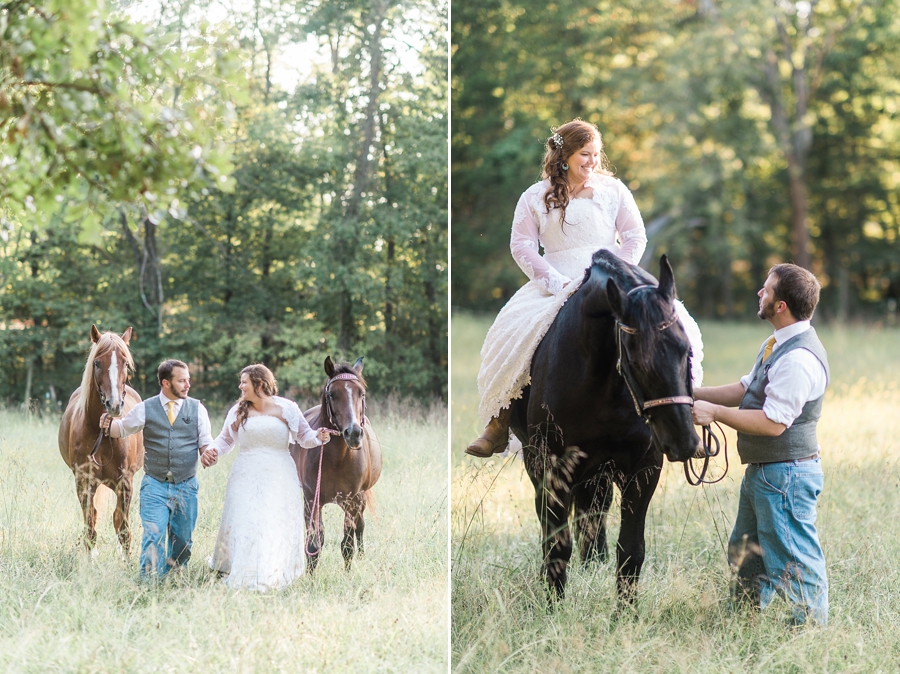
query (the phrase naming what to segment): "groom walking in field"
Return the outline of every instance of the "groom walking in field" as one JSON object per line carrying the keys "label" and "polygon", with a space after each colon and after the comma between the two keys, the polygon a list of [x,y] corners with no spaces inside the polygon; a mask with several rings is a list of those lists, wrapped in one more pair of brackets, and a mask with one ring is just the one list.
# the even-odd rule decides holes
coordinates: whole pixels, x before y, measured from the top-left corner
{"label": "groom walking in field", "polygon": [[816,427],[830,374],[825,350],[809,323],[819,299],[820,285],[812,273],[791,263],[773,266],[759,294],[759,317],[772,323],[774,334],[762,345],[751,373],[732,385],[695,389],[694,422],[702,426],[718,421],[738,430],[738,450],[742,463],[748,465],[741,485],[738,512],[728,551],[729,562],[737,572],[738,592],[757,600],[763,609],[781,592],[792,604],[794,625],[810,620],[825,625],[828,615],[828,588],[824,556],[816,531],[817,500],[824,486]]}
{"label": "groom walking in field", "polygon": [[207,410],[198,400],[188,397],[190,378],[188,366],[180,360],[166,360],[159,365],[157,373],[161,389],[159,395],[138,403],[122,419],[112,419],[106,414],[101,415],[100,424],[114,438],[125,437],[143,430],[145,450],[144,475],[140,490],[140,512],[143,528],[140,562],[141,577],[146,580],[163,579],[169,571],[186,565],[191,555],[192,536],[198,513],[198,481],[196,477],[198,457],[205,467],[215,462],[205,449],[212,443],[211,426]]}

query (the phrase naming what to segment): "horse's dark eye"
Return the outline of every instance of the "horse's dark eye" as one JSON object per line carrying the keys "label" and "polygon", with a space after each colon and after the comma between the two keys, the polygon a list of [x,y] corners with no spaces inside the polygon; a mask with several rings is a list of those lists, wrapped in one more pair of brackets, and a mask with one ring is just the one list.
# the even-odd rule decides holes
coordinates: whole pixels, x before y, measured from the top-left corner
{"label": "horse's dark eye", "polygon": [[94,365],[95,368],[99,369],[101,366],[101,364],[99,360],[95,360]]}

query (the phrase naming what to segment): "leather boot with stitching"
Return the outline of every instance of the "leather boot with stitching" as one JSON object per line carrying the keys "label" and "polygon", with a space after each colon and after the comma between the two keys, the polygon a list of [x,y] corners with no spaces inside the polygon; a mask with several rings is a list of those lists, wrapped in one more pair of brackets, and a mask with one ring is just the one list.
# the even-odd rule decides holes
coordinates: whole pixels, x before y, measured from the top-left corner
{"label": "leather boot with stitching", "polygon": [[497,417],[493,417],[486,426],[481,436],[467,447],[466,453],[480,458],[488,458],[494,454],[503,452],[507,447],[509,440],[509,426],[511,418],[511,407],[502,409]]}

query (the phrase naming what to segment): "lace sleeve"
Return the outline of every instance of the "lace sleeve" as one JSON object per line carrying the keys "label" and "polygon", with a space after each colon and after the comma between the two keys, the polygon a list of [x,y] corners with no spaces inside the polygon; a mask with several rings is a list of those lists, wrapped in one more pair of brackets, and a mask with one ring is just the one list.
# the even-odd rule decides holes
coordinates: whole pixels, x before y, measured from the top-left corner
{"label": "lace sleeve", "polygon": [[231,429],[236,420],[237,410],[236,404],[229,411],[226,417],[222,430],[216,438],[212,441],[211,447],[215,449],[220,456],[229,453],[234,447],[237,440],[237,432]]}
{"label": "lace sleeve", "polygon": [[283,416],[290,430],[291,441],[301,445],[306,448],[312,448],[319,444],[315,432],[309,425],[301,411],[296,403],[285,398],[277,397],[276,400],[281,408]]}
{"label": "lace sleeve", "polygon": [[520,197],[516,209],[513,222],[510,244],[510,250],[513,258],[529,279],[538,283],[548,293],[557,294],[570,279],[556,271],[539,253],[539,227],[534,215],[534,207],[541,207],[533,192],[529,190]]}
{"label": "lace sleeve", "polygon": [[619,181],[620,191],[620,199],[615,224],[621,243],[621,248],[618,253],[620,258],[632,264],[638,265],[648,242],[642,217],[632,194],[624,184]]}

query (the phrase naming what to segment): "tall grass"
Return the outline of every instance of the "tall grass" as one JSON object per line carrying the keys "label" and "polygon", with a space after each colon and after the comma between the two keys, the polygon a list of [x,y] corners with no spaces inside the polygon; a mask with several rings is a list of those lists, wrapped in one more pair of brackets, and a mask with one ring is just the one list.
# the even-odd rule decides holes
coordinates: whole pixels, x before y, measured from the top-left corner
{"label": "tall grass", "polygon": [[[817,524],[826,556],[830,586],[830,620],[828,626],[794,630],[786,628],[787,608],[781,601],[762,614],[749,611],[732,612],[727,606],[729,574],[724,551],[737,507],[737,492],[743,472],[736,455],[734,433],[728,433],[731,467],[723,483],[694,489],[685,483],[681,466],[667,464],[650,508],[646,531],[647,555],[640,583],[636,620],[614,621],[615,573],[613,560],[588,567],[573,559],[566,599],[550,610],[540,575],[540,538],[532,485],[516,458],[470,459],[462,453],[467,442],[478,435],[476,376],[479,350],[490,319],[455,313],[452,320],[451,425],[452,669],[457,672],[874,672],[900,671],[900,432],[900,332],[861,327],[818,329],[829,354],[832,378],[819,428],[826,479]],[[763,324],[704,323],[706,384],[733,383],[750,369],[760,344],[770,332]],[[609,523],[612,545],[618,534],[619,518],[614,504]]]}
{"label": "tall grass", "polygon": [[346,574],[339,550],[341,511],[334,505],[325,507],[326,546],[314,577],[304,577],[285,590],[263,594],[228,590],[209,572],[206,562],[214,546],[232,454],[224,457],[218,466],[201,472],[200,510],[191,563],[181,577],[155,588],[138,582],[137,563],[141,530],[137,495],[130,514],[135,541],[131,560],[118,556],[111,521],[113,493],[103,490],[96,559],[89,560],[80,547],[81,519],[71,475],[58,453],[55,421],[0,410],[0,672],[370,672],[446,672],[448,643],[446,408],[408,412],[394,403],[369,413],[384,448],[384,471],[375,489],[377,512],[367,513],[366,555]]}

